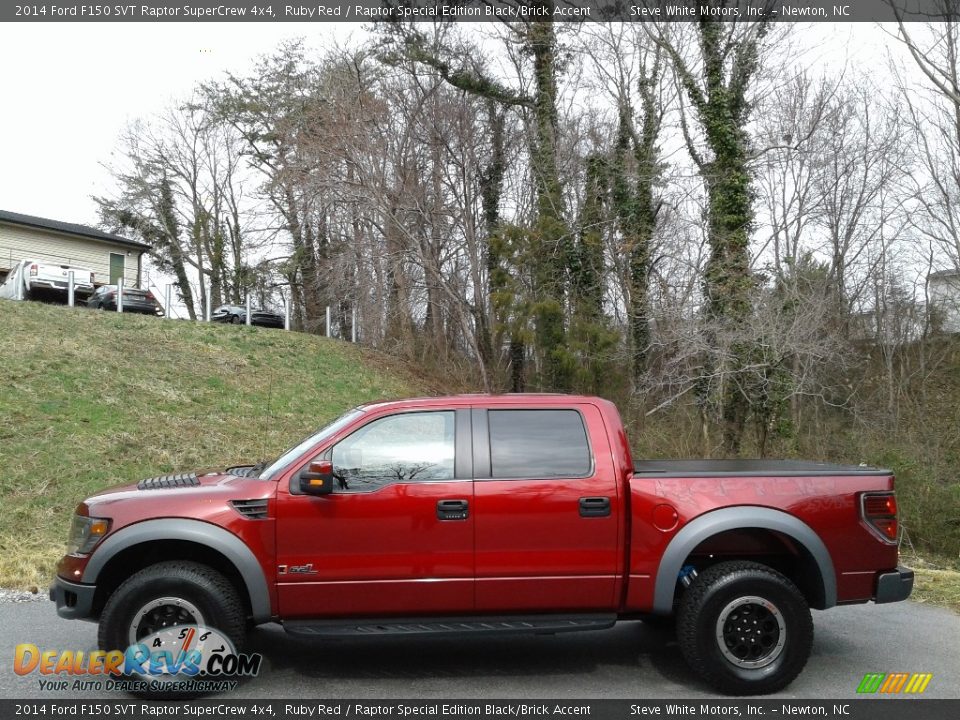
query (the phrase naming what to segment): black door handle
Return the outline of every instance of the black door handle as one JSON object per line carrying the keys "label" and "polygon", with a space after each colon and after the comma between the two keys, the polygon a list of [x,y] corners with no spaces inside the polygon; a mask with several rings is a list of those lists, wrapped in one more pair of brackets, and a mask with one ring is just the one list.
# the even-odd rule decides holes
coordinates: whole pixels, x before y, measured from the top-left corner
{"label": "black door handle", "polygon": [[469,517],[468,501],[459,499],[438,500],[437,507],[437,518],[440,520],[465,520]]}
{"label": "black door handle", "polygon": [[579,513],[581,517],[606,517],[610,515],[611,511],[610,499],[607,497],[587,497],[579,499]]}

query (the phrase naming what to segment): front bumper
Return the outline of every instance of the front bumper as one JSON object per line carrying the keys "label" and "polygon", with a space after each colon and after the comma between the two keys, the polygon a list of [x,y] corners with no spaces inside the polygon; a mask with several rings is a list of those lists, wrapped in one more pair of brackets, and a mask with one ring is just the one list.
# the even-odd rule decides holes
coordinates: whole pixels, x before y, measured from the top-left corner
{"label": "front bumper", "polygon": [[93,615],[94,596],[96,589],[95,585],[78,584],[67,581],[57,576],[49,592],[50,600],[56,603],[57,613],[60,617],[68,619],[76,619],[97,620]]}
{"label": "front bumper", "polygon": [[878,577],[875,598],[876,604],[897,602],[905,600],[910,596],[914,582],[914,571],[908,568],[898,567],[896,572],[881,573]]}

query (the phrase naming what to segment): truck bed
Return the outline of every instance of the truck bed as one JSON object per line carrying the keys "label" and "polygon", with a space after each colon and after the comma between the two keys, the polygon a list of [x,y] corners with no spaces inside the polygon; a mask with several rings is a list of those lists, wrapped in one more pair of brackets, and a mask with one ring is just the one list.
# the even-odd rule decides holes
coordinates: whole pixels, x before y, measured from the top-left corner
{"label": "truck bed", "polygon": [[779,477],[802,476],[863,476],[892,475],[890,470],[863,465],[848,465],[796,460],[756,459],[708,459],[706,460],[647,460],[635,462],[634,471],[635,475],[662,477]]}

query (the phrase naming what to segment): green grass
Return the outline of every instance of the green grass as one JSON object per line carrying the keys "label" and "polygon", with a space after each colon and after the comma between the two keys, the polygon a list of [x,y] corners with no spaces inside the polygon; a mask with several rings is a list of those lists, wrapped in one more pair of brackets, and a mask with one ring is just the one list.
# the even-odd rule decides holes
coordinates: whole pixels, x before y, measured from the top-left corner
{"label": "green grass", "polygon": [[163,473],[215,467],[273,457],[316,428],[361,402],[437,392],[436,388],[397,361],[347,343],[277,330],[176,321],[0,300],[0,500],[4,517],[0,526],[0,587],[45,587],[62,552],[73,508],[85,497],[105,487]]}
{"label": "green grass", "polygon": [[902,557],[902,563],[915,570],[915,582],[911,599],[917,602],[943,606],[960,613],[960,561],[934,556],[925,556],[907,555]]}
{"label": "green grass", "polygon": [[914,591],[911,598],[918,602],[944,606],[952,609],[956,612],[960,612],[960,572],[947,570],[940,570],[918,569],[916,573]]}

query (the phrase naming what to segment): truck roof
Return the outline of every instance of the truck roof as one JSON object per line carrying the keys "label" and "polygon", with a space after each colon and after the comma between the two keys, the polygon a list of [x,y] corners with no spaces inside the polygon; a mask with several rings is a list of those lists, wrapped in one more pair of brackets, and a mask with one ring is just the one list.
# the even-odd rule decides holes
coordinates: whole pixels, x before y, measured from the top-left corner
{"label": "truck roof", "polygon": [[359,406],[364,409],[403,408],[446,406],[463,406],[475,404],[495,404],[512,405],[533,404],[548,405],[605,404],[610,402],[599,397],[556,393],[506,393],[502,394],[486,393],[474,393],[436,397],[421,397],[384,401],[376,401]]}
{"label": "truck roof", "polygon": [[634,471],[637,475],[661,477],[763,477],[818,476],[843,476],[852,475],[861,476],[892,475],[891,470],[864,465],[846,465],[811,461],[764,459],[702,459],[700,460],[648,460],[635,462]]}

